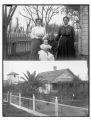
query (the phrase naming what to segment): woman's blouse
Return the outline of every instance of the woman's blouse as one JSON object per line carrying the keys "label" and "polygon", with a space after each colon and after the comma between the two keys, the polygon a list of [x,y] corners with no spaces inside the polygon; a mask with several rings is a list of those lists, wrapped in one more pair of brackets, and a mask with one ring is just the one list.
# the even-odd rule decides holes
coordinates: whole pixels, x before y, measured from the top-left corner
{"label": "woman's blouse", "polygon": [[60,37],[65,36],[70,37],[74,40],[72,41],[75,41],[75,33],[73,27],[69,25],[67,26],[63,26],[65,25],[61,26],[60,26],[58,34],[56,39],[57,41]]}
{"label": "woman's blouse", "polygon": [[37,39],[41,39],[44,35],[45,37],[46,32],[45,28],[41,26],[36,26],[32,28],[31,33],[31,38],[34,39],[34,38]]}

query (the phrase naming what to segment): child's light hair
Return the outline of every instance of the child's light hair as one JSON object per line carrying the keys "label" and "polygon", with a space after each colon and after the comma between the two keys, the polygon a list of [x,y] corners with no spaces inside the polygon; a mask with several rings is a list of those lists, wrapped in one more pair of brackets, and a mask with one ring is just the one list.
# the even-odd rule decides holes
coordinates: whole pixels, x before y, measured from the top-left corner
{"label": "child's light hair", "polygon": [[45,41],[48,42],[48,40],[46,39],[42,40],[45,42]]}

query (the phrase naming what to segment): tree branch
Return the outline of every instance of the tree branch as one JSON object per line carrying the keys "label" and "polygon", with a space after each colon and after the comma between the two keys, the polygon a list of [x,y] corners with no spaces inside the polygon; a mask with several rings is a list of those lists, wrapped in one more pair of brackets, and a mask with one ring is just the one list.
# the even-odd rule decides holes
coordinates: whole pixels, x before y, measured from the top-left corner
{"label": "tree branch", "polygon": [[10,15],[12,12],[12,6],[10,6],[10,8],[8,16],[10,16]]}
{"label": "tree branch", "polygon": [[31,19],[31,18],[26,16],[21,13],[19,13],[20,15],[24,17],[29,19],[30,21]]}
{"label": "tree branch", "polygon": [[28,13],[31,17],[31,19],[35,24],[35,20],[34,20],[31,10],[30,13],[28,9],[25,5],[25,7]]}
{"label": "tree branch", "polygon": [[58,6],[55,10],[54,8],[53,11],[49,12],[51,13],[52,12],[51,17],[49,13],[48,20],[48,24],[49,23],[53,16],[57,15],[59,13],[58,9],[60,8]]}
{"label": "tree branch", "polygon": [[13,8],[11,15],[7,17],[7,27],[9,23],[17,7],[17,6],[16,4]]}
{"label": "tree branch", "polygon": [[43,20],[44,15],[43,17],[44,7],[44,5],[42,8],[42,22]]}

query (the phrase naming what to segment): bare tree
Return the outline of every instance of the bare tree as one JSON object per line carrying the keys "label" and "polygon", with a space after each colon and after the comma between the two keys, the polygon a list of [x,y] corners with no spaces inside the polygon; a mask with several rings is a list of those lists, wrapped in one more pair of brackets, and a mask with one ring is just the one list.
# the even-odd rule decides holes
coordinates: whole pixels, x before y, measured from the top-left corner
{"label": "bare tree", "polygon": [[28,6],[26,6],[25,5],[24,10],[27,14],[27,15],[22,14],[24,13],[20,13],[23,17],[28,18],[28,19],[33,21],[34,23],[35,24],[36,24],[35,19],[36,18],[41,18],[47,29],[48,24],[49,24],[53,17],[54,16],[58,14],[59,12],[59,10],[60,6],[56,6],[50,5],[45,6],[43,5],[44,6],[36,5],[29,6],[31,5]]}
{"label": "bare tree", "polygon": [[7,45],[7,29],[10,22],[17,7],[17,5],[3,5],[3,53],[4,51],[3,56],[4,54],[3,58],[7,58],[7,50],[8,52],[7,48],[8,50]]}
{"label": "bare tree", "polygon": [[29,33],[29,29],[31,21],[30,19],[27,23],[26,34],[28,34]]}
{"label": "bare tree", "polygon": [[19,32],[19,18],[16,18],[16,25],[14,29],[14,32]]}

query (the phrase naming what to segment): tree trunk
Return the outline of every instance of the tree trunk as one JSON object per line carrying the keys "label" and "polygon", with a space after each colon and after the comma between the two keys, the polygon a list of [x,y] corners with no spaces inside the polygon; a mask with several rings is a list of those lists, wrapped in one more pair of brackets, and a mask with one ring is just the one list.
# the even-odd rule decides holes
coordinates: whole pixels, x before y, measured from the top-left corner
{"label": "tree trunk", "polygon": [[7,59],[8,55],[8,50],[7,37],[7,26],[3,26],[3,59]]}
{"label": "tree trunk", "polygon": [[48,23],[46,23],[45,30],[46,28],[46,34],[48,31]]}

